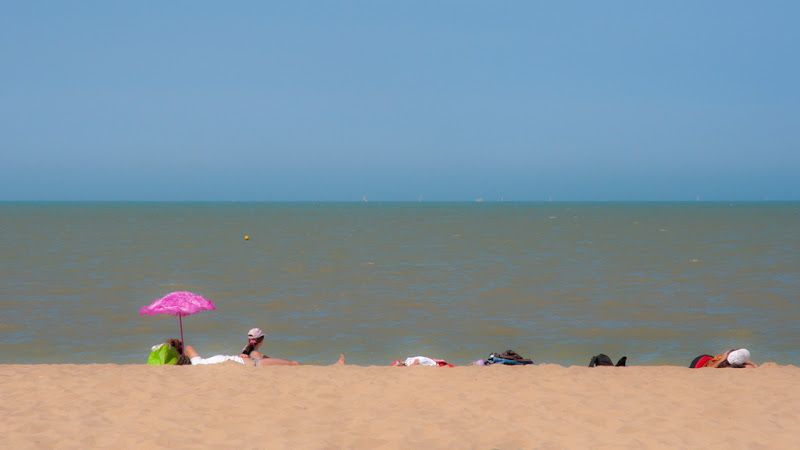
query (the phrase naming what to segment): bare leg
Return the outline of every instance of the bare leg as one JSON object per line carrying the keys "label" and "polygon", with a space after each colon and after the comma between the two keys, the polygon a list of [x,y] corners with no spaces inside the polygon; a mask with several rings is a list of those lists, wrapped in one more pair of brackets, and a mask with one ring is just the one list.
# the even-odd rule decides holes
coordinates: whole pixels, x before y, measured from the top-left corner
{"label": "bare leg", "polygon": [[[301,363],[294,361],[276,358],[268,358],[266,357],[258,362],[258,366],[284,365],[293,366],[301,365]],[[331,365],[346,365],[346,360],[343,354],[340,355],[339,359]]]}
{"label": "bare leg", "polygon": [[184,351],[184,354],[191,359],[197,357],[199,357],[199,355],[193,347],[189,345],[187,345]]}
{"label": "bare leg", "polygon": [[259,366],[283,365],[287,365],[292,366],[301,365],[299,362],[276,358],[266,358],[259,360],[258,365]]}

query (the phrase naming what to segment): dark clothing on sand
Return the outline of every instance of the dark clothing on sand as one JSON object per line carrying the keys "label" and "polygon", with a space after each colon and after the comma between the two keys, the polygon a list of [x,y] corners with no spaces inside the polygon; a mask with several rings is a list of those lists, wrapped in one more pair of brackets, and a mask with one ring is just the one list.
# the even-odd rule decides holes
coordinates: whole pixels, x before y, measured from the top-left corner
{"label": "dark clothing on sand", "polygon": [[493,352],[489,357],[485,363],[489,364],[522,365],[534,364],[532,360],[523,357],[514,351],[512,350],[508,350],[499,354]]}

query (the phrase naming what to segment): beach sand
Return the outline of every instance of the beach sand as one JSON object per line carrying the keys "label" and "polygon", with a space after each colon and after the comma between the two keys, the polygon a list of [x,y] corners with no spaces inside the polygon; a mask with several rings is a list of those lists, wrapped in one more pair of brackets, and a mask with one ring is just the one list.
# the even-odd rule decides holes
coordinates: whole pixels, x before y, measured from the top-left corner
{"label": "beach sand", "polygon": [[363,367],[355,366],[247,367],[233,362],[214,366],[78,365],[0,365],[2,448],[356,448],[360,449],[421,447],[446,448],[640,448],[671,447],[796,448],[800,435],[800,367],[766,364],[757,369],[692,369],[677,367],[563,367],[559,365],[467,367]]}

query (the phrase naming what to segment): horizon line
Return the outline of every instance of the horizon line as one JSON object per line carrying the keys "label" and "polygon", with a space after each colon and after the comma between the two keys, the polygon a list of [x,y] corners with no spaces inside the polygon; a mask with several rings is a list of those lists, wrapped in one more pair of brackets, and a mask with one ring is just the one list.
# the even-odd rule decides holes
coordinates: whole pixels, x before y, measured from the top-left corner
{"label": "horizon line", "polygon": [[493,200],[478,199],[474,200],[427,200],[423,201],[413,200],[371,200],[367,202],[360,200],[0,200],[0,203],[355,203],[359,204],[368,203],[413,203],[417,204],[432,203],[492,203],[496,204],[509,203],[690,203],[694,204],[703,203],[781,203],[800,202],[800,200],[773,200],[769,199],[755,200]]}

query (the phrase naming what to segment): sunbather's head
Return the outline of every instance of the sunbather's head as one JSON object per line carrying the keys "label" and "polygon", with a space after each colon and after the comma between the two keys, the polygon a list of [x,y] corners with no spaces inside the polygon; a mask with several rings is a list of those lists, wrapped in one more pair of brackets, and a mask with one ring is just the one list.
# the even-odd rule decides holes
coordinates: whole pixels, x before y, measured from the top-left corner
{"label": "sunbather's head", "polygon": [[167,340],[166,343],[176,349],[179,354],[182,355],[183,353],[183,348],[182,341],[179,339],[174,338]]}
{"label": "sunbather's head", "polygon": [[252,328],[248,333],[248,339],[252,341],[253,340],[255,340],[260,339],[262,342],[265,335],[261,329],[257,328]]}
{"label": "sunbather's head", "polygon": [[742,349],[733,350],[728,354],[727,359],[722,363],[727,363],[727,367],[739,368],[743,368],[750,359],[750,352],[746,349],[742,348]]}
{"label": "sunbather's head", "polygon": [[249,355],[263,343],[265,336],[261,329],[257,328],[252,328],[248,333],[248,343],[243,349],[241,353],[249,356]]}
{"label": "sunbather's head", "polygon": [[190,365],[191,363],[190,358],[184,354],[182,340],[175,338],[166,340],[166,344],[174,348],[178,351],[179,356],[176,365]]}

